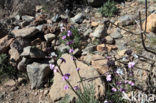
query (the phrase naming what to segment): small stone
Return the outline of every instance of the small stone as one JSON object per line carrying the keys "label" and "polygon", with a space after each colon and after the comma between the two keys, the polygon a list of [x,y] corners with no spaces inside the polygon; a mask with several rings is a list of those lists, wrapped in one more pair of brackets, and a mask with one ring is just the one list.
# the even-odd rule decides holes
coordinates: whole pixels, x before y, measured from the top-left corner
{"label": "small stone", "polygon": [[117,29],[117,30],[114,31],[116,32],[111,33],[110,36],[115,39],[119,39],[123,37],[120,32],[121,31]]}
{"label": "small stone", "polygon": [[14,80],[11,80],[7,81],[5,84],[4,82],[4,86],[8,87],[12,87],[16,85],[16,82]]}
{"label": "small stone", "polygon": [[71,21],[74,23],[82,23],[82,22],[84,18],[84,14],[82,13],[78,13],[75,17],[71,18]]}
{"label": "small stone", "polygon": [[49,90],[44,90],[44,95],[46,96],[49,92]]}
{"label": "small stone", "polygon": [[117,53],[119,57],[121,57],[125,55],[126,50],[125,49],[123,50],[119,50]]}
{"label": "small stone", "polygon": [[20,71],[25,71],[26,69],[26,58],[23,57],[22,59],[17,66],[17,69]]}
{"label": "small stone", "polygon": [[99,23],[97,22],[93,22],[92,21],[91,26],[95,27],[99,25]]}
{"label": "small stone", "polygon": [[100,37],[103,35],[103,36],[106,35],[105,32],[105,26],[104,25],[100,25],[93,31],[95,32],[91,33],[91,36],[99,38]]}
{"label": "small stone", "polygon": [[0,53],[5,52],[9,49],[10,45],[13,41],[14,39],[13,38],[9,38],[9,36],[7,34],[6,36],[0,39]]}
{"label": "small stone", "polygon": [[106,43],[110,44],[114,44],[114,39],[110,36],[108,36],[104,39],[106,39]]}
{"label": "small stone", "polygon": [[17,64],[20,58],[20,55],[17,49],[16,48],[12,48],[9,50],[10,58],[10,64],[13,64],[11,65],[16,66],[16,62]]}
{"label": "small stone", "polygon": [[86,29],[88,30],[83,33],[84,36],[88,36],[92,31],[92,29]]}
{"label": "small stone", "polygon": [[43,7],[44,6],[38,5],[36,7],[36,12],[40,11]]}
{"label": "small stone", "polygon": [[22,15],[22,20],[25,21],[31,21],[35,18],[34,17],[26,15],[24,15],[23,17]]}
{"label": "small stone", "polygon": [[55,34],[50,33],[45,35],[44,34],[44,39],[45,37],[46,41],[50,41],[54,39],[55,38]]}
{"label": "small stone", "polygon": [[[120,17],[120,18],[118,19],[118,21],[117,21],[118,23],[117,24],[121,25],[121,26],[127,26],[135,23],[135,19],[138,17],[136,15],[125,15]],[[116,24],[116,23],[115,24]]]}

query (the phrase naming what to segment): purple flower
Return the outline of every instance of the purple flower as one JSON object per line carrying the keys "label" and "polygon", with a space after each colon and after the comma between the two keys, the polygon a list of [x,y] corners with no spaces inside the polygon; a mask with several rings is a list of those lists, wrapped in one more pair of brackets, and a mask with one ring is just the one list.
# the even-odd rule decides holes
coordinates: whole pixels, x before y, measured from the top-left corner
{"label": "purple flower", "polygon": [[111,81],[111,75],[107,75],[106,79],[107,81]]}
{"label": "purple flower", "polygon": [[70,75],[71,74],[67,73],[63,75],[62,79],[64,80],[68,80]]}
{"label": "purple flower", "polygon": [[64,86],[64,90],[66,90],[70,88],[68,87],[70,86],[66,85]]}
{"label": "purple flower", "polygon": [[71,49],[70,48],[69,53],[73,53],[74,51],[75,50]]}
{"label": "purple flower", "polygon": [[120,88],[120,92],[125,92],[126,90],[124,88]]}
{"label": "purple flower", "polygon": [[129,55],[129,57],[132,53],[132,50],[128,50],[124,52],[126,53],[125,54]]}
{"label": "purple flower", "polygon": [[121,82],[117,82],[116,85],[121,85],[123,83]]}
{"label": "purple flower", "polygon": [[78,86],[74,86],[74,90],[78,90],[80,88]]}
{"label": "purple flower", "polygon": [[133,68],[135,66],[135,62],[129,62],[128,64],[128,68]]}
{"label": "purple flower", "polygon": [[73,60],[77,60],[72,56],[70,59]]}
{"label": "purple flower", "polygon": [[51,70],[54,70],[55,65],[53,64],[49,64]]}
{"label": "purple flower", "polygon": [[61,59],[60,57],[62,64],[63,62],[66,63],[66,60],[65,59],[61,57]]}
{"label": "purple flower", "polygon": [[70,45],[74,42],[73,41],[69,41],[65,44]]}
{"label": "purple flower", "polygon": [[118,91],[117,90],[117,89],[113,87],[112,90],[114,92]]}
{"label": "purple flower", "polygon": [[113,60],[109,60],[108,59],[107,64],[109,67],[114,67],[115,65],[115,61]]}
{"label": "purple flower", "polygon": [[62,35],[62,40],[66,39],[66,35],[64,35],[63,37]]}
{"label": "purple flower", "polygon": [[55,67],[54,70],[54,72],[59,72],[59,71],[58,67]]}
{"label": "purple flower", "polygon": [[127,84],[128,82],[128,80],[125,80],[124,83]]}
{"label": "purple flower", "polygon": [[69,30],[68,29],[67,35],[69,38],[72,34],[73,33]]}
{"label": "purple flower", "polygon": [[130,81],[127,83],[130,84],[132,86],[134,86],[134,82]]}
{"label": "purple flower", "polygon": [[76,68],[77,71],[81,70],[79,69],[81,68]]}

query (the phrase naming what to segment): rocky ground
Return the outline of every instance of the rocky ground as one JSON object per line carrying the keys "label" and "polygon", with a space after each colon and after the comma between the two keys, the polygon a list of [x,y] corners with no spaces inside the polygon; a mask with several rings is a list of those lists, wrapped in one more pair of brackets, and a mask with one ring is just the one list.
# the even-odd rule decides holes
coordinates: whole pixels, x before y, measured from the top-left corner
{"label": "rocky ground", "polygon": [[[106,58],[111,56],[115,62],[117,66],[124,69],[129,61],[125,58],[127,58],[124,53],[128,50],[131,50],[133,55],[133,59],[136,65],[133,69],[133,81],[135,81],[136,91],[143,91],[149,94],[156,94],[156,55],[148,52],[143,49],[140,36],[139,19],[138,12],[140,11],[142,14],[143,23],[145,19],[145,8],[144,4],[137,1],[127,1],[124,3],[118,3],[117,6],[119,9],[119,14],[113,17],[103,17],[98,11],[99,8],[95,8],[90,6],[78,6],[73,11],[67,10],[63,13],[55,13],[54,15],[50,15],[45,9],[42,9],[42,6],[36,6],[36,12],[35,16],[25,15],[17,15],[13,17],[6,18],[1,20],[0,27],[0,53],[4,53],[8,54],[9,58],[9,63],[19,71],[23,74],[16,77],[16,79],[8,79],[4,81],[0,84],[0,103],[52,103],[55,101],[57,101],[67,93],[74,96],[73,92],[69,90],[69,91],[63,89],[66,83],[62,81],[61,76],[49,69],[49,64],[55,64],[61,53],[63,58],[66,60],[66,64],[60,64],[60,67],[64,73],[71,73],[71,79],[70,80],[73,85],[80,85],[76,82],[80,79],[76,75],[76,72],[71,68],[76,68],[73,61],[71,60],[72,56],[67,54],[70,47],[60,42],[59,39],[63,39],[61,35],[61,29],[69,29],[74,26],[78,29],[79,34],[81,38],[78,42],[79,46],[76,47],[73,54],[76,59],[77,67],[81,68],[80,69],[80,73],[85,79],[94,77],[104,75],[104,78],[93,79],[93,83],[95,87],[95,96],[103,102],[106,98],[105,93],[107,83],[105,79],[107,72],[111,71],[107,63],[108,59]],[[156,23],[156,7],[156,3],[150,2],[148,5],[148,15],[154,14],[148,20],[147,29],[146,44],[151,50],[156,51],[156,37],[155,33]],[[141,103],[140,101],[135,103]]]}

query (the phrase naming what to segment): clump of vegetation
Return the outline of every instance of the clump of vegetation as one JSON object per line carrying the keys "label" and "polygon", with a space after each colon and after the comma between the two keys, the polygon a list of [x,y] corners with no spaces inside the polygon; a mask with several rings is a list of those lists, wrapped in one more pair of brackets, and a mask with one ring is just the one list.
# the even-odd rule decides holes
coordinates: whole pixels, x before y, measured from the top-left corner
{"label": "clump of vegetation", "polygon": [[113,1],[109,0],[105,3],[104,4],[99,10],[99,11],[102,15],[107,17],[111,17],[117,14],[119,9],[116,7],[116,3]]}
{"label": "clump of vegetation", "polygon": [[74,27],[69,30],[66,30],[63,32],[61,34],[60,42],[66,45],[68,45],[72,48],[74,49],[79,47],[80,45],[80,38],[81,38],[77,28]]}
{"label": "clump of vegetation", "polygon": [[14,79],[15,78],[17,74],[17,70],[10,65],[8,61],[7,55],[5,54],[0,54],[0,81],[1,83],[2,79],[6,78],[10,78]]}

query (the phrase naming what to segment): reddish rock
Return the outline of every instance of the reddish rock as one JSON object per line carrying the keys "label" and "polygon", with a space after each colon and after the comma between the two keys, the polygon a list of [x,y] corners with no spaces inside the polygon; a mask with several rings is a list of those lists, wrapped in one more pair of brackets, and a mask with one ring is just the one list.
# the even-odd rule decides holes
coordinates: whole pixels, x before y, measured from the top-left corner
{"label": "reddish rock", "polygon": [[9,38],[9,36],[7,34],[6,36],[0,39],[0,53],[3,53],[5,52],[9,49],[11,42],[12,44],[13,38]]}
{"label": "reddish rock", "polygon": [[26,27],[26,28],[15,30],[14,29],[11,33],[16,37],[30,38],[35,35],[38,31],[35,27]]}
{"label": "reddish rock", "polygon": [[[152,32],[156,33],[156,14],[150,14],[152,15],[148,16],[147,21],[147,26],[146,31],[148,32]],[[145,22],[144,20],[143,26],[143,30],[145,30]]]}

